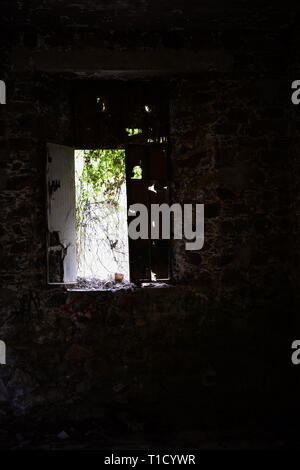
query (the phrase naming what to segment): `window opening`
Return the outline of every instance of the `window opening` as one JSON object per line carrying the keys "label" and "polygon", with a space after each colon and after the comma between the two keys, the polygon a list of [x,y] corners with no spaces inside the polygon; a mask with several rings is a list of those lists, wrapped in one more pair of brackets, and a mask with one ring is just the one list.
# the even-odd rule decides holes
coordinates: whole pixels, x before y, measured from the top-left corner
{"label": "window opening", "polygon": [[125,149],[104,149],[84,150],[80,149],[75,151],[76,216],[76,240],[77,262],[77,277],[83,279],[90,279],[113,280],[121,282],[129,279],[128,233],[127,222],[126,180],[125,165]]}

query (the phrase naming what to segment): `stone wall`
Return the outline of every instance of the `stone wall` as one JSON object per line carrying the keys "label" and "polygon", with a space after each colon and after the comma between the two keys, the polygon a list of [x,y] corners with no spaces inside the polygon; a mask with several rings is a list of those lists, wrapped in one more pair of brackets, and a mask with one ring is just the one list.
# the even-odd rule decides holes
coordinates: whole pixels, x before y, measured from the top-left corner
{"label": "stone wall", "polygon": [[[297,187],[297,157],[289,149],[291,136],[290,85],[288,73],[291,33],[284,25],[285,17],[275,9],[261,15],[261,22],[256,23],[253,11],[225,16],[221,7],[206,12],[207,23],[195,6],[187,13],[176,3],[171,13],[162,2],[150,12],[157,21],[147,21],[148,1],[134,13],[125,2],[116,2],[116,8],[110,10],[90,1],[70,8],[57,2],[58,10],[43,3],[8,2],[3,29],[1,78],[7,82],[7,105],[0,108],[1,196],[0,256],[1,289],[0,338],[7,343],[7,366],[0,366],[0,421],[28,415],[48,419],[114,418],[120,421],[182,426],[239,426],[255,422],[266,424],[285,417],[295,404],[287,399],[298,384],[290,368],[290,343],[296,337],[297,287],[298,277],[294,249],[297,232],[295,198]],[[73,139],[71,82],[83,79],[162,80],[170,89],[170,130],[173,177],[172,198],[175,203],[205,203],[205,245],[199,252],[185,251],[183,241],[173,242],[173,287],[113,293],[73,293],[46,285],[45,145],[47,141],[69,144]],[[212,20],[213,12],[217,19],[217,27]]]}

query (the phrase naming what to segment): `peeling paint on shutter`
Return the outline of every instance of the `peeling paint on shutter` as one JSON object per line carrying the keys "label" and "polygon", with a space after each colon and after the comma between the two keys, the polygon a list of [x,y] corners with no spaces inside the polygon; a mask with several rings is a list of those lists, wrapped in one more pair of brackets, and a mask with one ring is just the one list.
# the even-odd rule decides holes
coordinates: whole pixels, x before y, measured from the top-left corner
{"label": "peeling paint on shutter", "polygon": [[74,150],[72,147],[49,143],[47,146],[47,199],[48,221],[48,282],[51,284],[59,284],[76,282],[76,248],[75,199],[75,183]]}

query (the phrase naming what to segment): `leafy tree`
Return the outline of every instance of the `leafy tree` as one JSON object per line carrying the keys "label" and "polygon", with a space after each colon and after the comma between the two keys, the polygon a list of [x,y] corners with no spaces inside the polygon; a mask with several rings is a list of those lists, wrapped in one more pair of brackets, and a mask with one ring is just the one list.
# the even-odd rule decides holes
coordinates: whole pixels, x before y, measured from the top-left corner
{"label": "leafy tree", "polygon": [[[76,179],[76,213],[77,235],[77,249],[79,260],[84,253],[85,237],[86,228],[93,226],[96,234],[97,228],[97,224],[101,224],[101,228],[105,233],[107,240],[114,257],[120,248],[116,240],[110,240],[110,233],[113,232],[119,222],[118,218],[108,218],[113,214],[117,214],[119,209],[119,203],[121,190],[126,180],[125,165],[125,151],[122,149],[95,149],[93,150],[82,150],[77,158],[83,159],[83,164],[82,171],[77,172]],[[103,220],[99,220],[99,204],[101,204],[101,212],[104,216]],[[111,227],[112,222],[115,227]]]}

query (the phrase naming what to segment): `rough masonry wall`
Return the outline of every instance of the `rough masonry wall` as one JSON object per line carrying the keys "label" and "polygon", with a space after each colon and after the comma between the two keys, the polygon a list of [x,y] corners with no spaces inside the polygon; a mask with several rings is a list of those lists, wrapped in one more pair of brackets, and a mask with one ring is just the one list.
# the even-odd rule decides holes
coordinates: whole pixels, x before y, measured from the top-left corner
{"label": "rough masonry wall", "polygon": [[[287,152],[289,141],[289,84],[286,73],[289,57],[287,53],[289,34],[276,29],[277,21],[253,31],[241,31],[236,25],[228,28],[228,19],[222,17],[217,31],[187,34],[172,28],[187,18],[176,12],[169,23],[165,12],[161,17],[168,25],[164,32],[161,24],[143,29],[136,17],[136,29],[130,30],[117,25],[121,18],[114,12],[105,12],[105,20],[95,25],[94,3],[77,13],[61,10],[58,22],[54,11],[31,5],[26,11],[8,7],[6,34],[15,20],[16,35],[9,35],[3,48],[3,77],[8,85],[7,105],[0,108],[1,187],[1,306],[0,325],[1,337],[8,345],[8,366],[0,368],[0,420],[7,421],[29,414],[47,419],[81,419],[93,417],[116,420],[126,427],[151,424],[206,426],[252,424],[264,414],[264,426],[287,412],[289,405],[283,398],[288,396],[291,379],[286,364],[292,327],[297,276],[294,272],[293,247],[295,233],[293,204],[295,182],[292,159]],[[158,74],[170,88],[170,134],[172,149],[173,180],[172,197],[175,203],[205,203],[205,245],[199,252],[185,252],[183,242],[173,242],[173,286],[166,289],[139,289],[133,292],[105,293],[77,293],[46,286],[45,145],[47,141],[67,144],[73,142],[70,94],[70,81],[91,78],[150,79]],[[114,29],[103,23],[113,17]],[[287,357],[277,353],[287,350]],[[126,2],[118,2],[123,9]]]}

